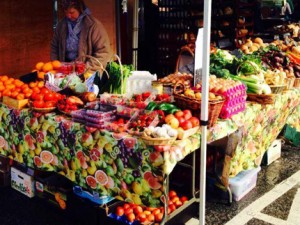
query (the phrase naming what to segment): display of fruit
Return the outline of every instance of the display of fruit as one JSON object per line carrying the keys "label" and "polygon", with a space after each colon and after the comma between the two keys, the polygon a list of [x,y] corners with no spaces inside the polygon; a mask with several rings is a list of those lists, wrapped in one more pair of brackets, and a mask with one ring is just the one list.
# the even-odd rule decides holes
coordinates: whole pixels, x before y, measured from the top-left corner
{"label": "display of fruit", "polygon": [[153,111],[141,111],[131,118],[128,124],[128,131],[131,133],[133,133],[137,134],[141,132],[143,132],[146,127],[153,126],[155,127],[159,122],[159,120],[157,112]]}
{"label": "display of fruit", "polygon": [[45,85],[43,81],[39,82],[31,82],[27,84],[18,79],[12,78],[6,75],[2,75],[1,77],[0,75],[0,97],[5,96],[6,96],[19,100],[25,99],[29,99],[32,94],[38,92],[39,94],[41,88]]}
{"label": "display of fruit", "polygon": [[51,91],[45,87],[42,87],[39,92],[34,92],[30,97],[32,107],[37,108],[51,108],[56,107],[57,103],[61,98],[61,94]]}
{"label": "display of fruit", "polygon": [[36,63],[35,67],[33,71],[34,73],[36,70],[37,74],[37,77],[42,80],[44,79],[46,73],[51,72],[49,73],[56,74],[57,72],[61,66],[61,62],[57,60],[53,60],[55,61],[44,62],[40,62]]}
{"label": "display of fruit", "polygon": [[[114,212],[108,216],[115,218],[115,219],[120,220],[121,220],[132,223],[136,221],[137,221],[141,224],[147,224],[158,223],[162,222],[164,215],[164,207],[157,208],[155,207],[148,207],[139,205],[132,203],[125,203],[116,207]],[[183,195],[181,196],[177,195],[177,194],[174,190],[170,190],[168,196],[168,202],[167,211],[169,215],[188,201],[188,197]],[[164,203],[164,197],[162,196],[161,198]]]}
{"label": "display of fruit", "polygon": [[[256,51],[262,47],[262,48],[266,47],[266,45],[261,38],[257,37],[258,38],[251,39],[247,39],[245,43],[241,45],[240,49],[244,54],[248,54],[252,53]],[[242,30],[239,31],[241,32],[240,34],[242,35],[248,32],[247,30],[247,32]]]}
{"label": "display of fruit", "polygon": [[76,110],[84,105],[83,101],[79,98],[75,96],[72,96],[66,97],[64,94],[61,99],[57,102],[57,106],[59,110],[66,113],[70,113],[75,110]]}
{"label": "display of fruit", "polygon": [[126,103],[126,105],[130,107],[134,107],[138,108],[143,109],[147,106],[148,102],[154,99],[154,96],[150,94],[152,93],[150,92],[143,92],[145,93],[138,94],[134,94]]}
{"label": "display of fruit", "polygon": [[193,116],[191,110],[187,109],[183,110],[180,110],[173,114],[168,114],[165,118],[165,123],[175,129],[182,128],[180,129],[186,130],[199,126],[200,122],[199,118]]}
{"label": "display of fruit", "polygon": [[85,92],[81,94],[80,98],[85,102],[90,102],[95,101],[97,97],[95,93],[91,92]]}
{"label": "display of fruit", "polygon": [[167,84],[176,84],[177,82],[181,82],[186,85],[190,85],[191,82],[193,78],[193,75],[188,73],[182,73],[178,72],[169,75],[158,80],[159,82]]}

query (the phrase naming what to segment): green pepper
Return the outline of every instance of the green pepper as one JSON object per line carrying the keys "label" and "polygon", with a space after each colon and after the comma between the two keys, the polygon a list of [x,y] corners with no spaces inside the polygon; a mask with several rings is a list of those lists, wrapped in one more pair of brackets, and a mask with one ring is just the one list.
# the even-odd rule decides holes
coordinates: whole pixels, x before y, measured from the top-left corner
{"label": "green pepper", "polygon": [[180,110],[179,108],[173,108],[167,111],[168,114],[173,114]]}
{"label": "green pepper", "polygon": [[157,107],[157,103],[155,102],[149,102],[146,108],[146,110],[152,111]]}
{"label": "green pepper", "polygon": [[170,103],[163,103],[159,105],[158,108],[159,109],[164,111],[168,111],[172,109],[176,108],[178,107]]}

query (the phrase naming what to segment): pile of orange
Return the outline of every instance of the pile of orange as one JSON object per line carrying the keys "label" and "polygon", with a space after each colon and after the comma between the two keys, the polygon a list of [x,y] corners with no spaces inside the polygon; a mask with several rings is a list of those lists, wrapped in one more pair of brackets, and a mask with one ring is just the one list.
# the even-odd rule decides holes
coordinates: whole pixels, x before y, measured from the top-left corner
{"label": "pile of orange", "polygon": [[57,70],[61,67],[61,62],[57,60],[53,60],[55,61],[44,62],[40,62],[36,63],[35,68],[32,72],[37,71],[38,75],[38,78],[43,80],[46,73],[51,72],[52,74],[56,74]]}
{"label": "pile of orange", "polygon": [[1,75],[0,78],[0,97],[5,96],[6,96],[19,100],[25,99],[29,99],[31,95],[35,92],[39,93],[40,92],[40,88],[44,87],[44,82],[42,81],[30,82],[29,84],[25,84],[25,83],[18,79],[12,78],[6,75]]}

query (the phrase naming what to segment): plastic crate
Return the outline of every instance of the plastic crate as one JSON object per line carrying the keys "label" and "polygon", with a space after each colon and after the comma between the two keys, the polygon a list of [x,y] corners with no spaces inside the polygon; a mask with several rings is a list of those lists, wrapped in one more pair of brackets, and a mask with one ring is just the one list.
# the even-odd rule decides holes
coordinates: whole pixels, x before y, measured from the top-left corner
{"label": "plastic crate", "polygon": [[263,157],[262,164],[265,165],[269,165],[276,160],[281,157],[281,140],[279,139],[277,139],[273,141],[271,145],[265,153]]}
{"label": "plastic crate", "polygon": [[299,132],[294,128],[289,125],[286,125],[285,131],[284,133],[284,137],[289,140],[292,144],[296,146],[300,146],[300,132]]}
{"label": "plastic crate", "polygon": [[259,167],[257,167],[257,168],[240,172],[238,175],[234,177],[229,179],[229,186],[231,190],[233,195],[233,199],[236,201],[238,201],[240,200],[247,194],[256,186],[258,172],[262,169]]}

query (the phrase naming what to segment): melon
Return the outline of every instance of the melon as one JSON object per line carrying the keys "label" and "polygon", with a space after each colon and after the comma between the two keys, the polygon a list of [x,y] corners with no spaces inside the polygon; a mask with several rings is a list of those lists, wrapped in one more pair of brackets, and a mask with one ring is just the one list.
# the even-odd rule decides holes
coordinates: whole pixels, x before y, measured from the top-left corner
{"label": "melon", "polygon": [[6,145],[6,141],[3,136],[0,136],[0,148],[2,148]]}
{"label": "melon", "polygon": [[137,139],[132,137],[127,137],[123,140],[125,145],[128,149],[133,149],[137,141]]}
{"label": "melon", "polygon": [[162,187],[161,183],[159,183],[157,178],[153,177],[152,177],[147,180],[149,185],[151,189],[156,190],[161,188]]}

